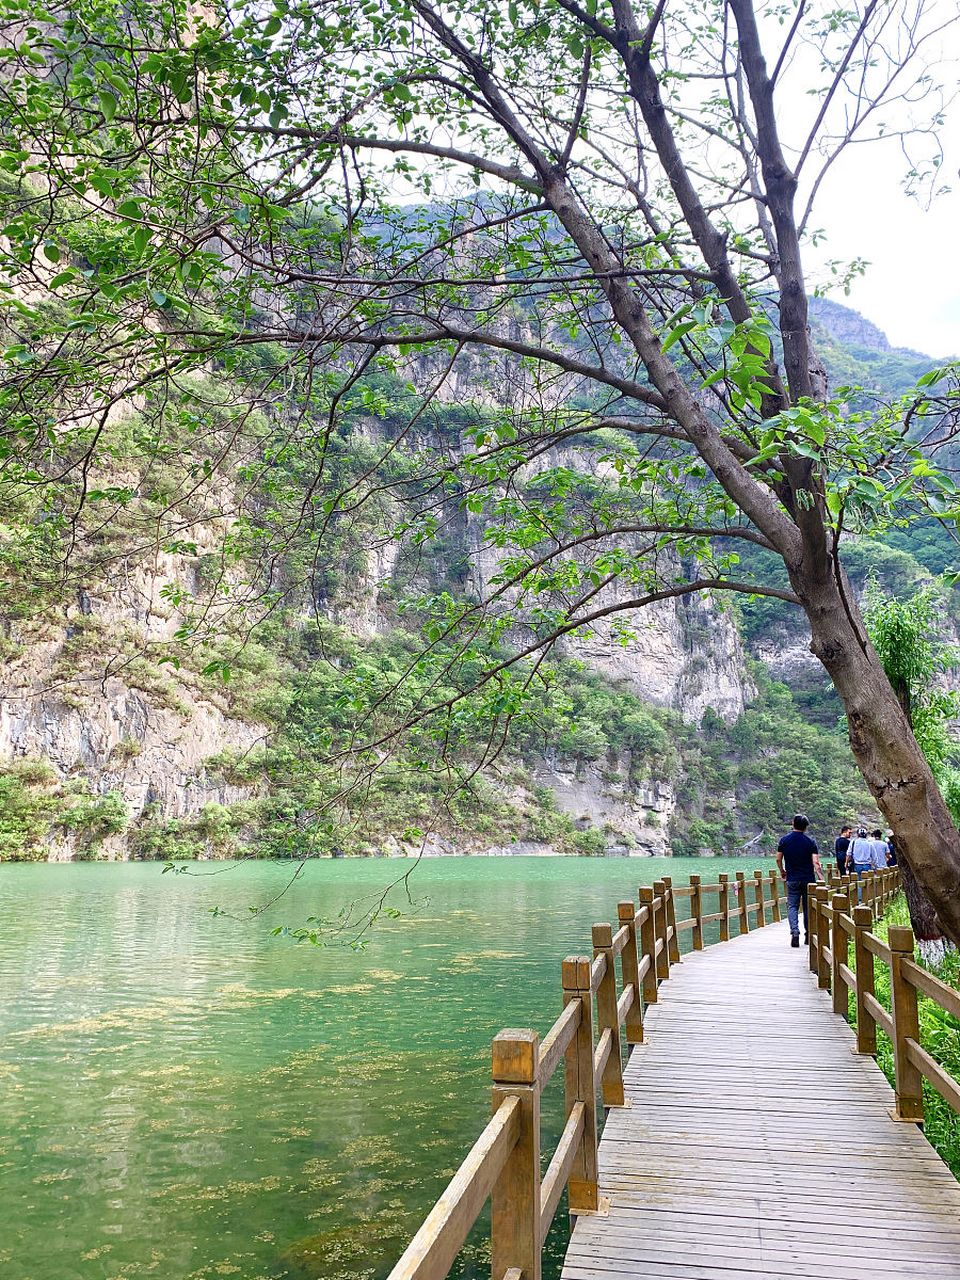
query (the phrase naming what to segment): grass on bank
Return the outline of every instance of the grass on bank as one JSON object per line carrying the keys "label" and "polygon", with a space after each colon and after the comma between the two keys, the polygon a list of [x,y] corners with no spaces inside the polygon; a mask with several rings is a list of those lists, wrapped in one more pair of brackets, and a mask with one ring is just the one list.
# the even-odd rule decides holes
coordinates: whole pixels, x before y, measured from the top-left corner
{"label": "grass on bank", "polygon": [[[921,1044],[956,1080],[960,1080],[960,1022],[925,995],[918,993],[918,1003]],[[930,1085],[924,1082],[924,1134],[956,1176],[960,1180],[960,1117]],[[905,898],[899,895],[873,930],[878,936],[887,942],[889,926],[910,926],[910,921]],[[960,989],[960,953],[955,951],[948,954],[943,964],[934,970],[916,954],[915,960],[945,982]],[[878,1028],[878,1062],[891,1084],[896,1084],[892,1044],[882,1030]],[[875,988],[877,998],[886,1010],[891,1010],[890,972],[888,965],[878,962],[875,967]],[[856,1016],[855,999],[851,996],[847,1019],[855,1026]]]}

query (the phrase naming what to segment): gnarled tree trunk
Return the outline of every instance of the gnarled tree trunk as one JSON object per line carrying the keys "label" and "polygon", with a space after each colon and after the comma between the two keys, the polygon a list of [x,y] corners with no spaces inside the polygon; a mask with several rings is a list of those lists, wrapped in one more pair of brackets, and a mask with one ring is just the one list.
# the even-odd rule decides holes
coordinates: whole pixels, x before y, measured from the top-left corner
{"label": "gnarled tree trunk", "polygon": [[847,712],[850,745],[869,789],[893,832],[906,880],[912,880],[923,893],[944,934],[955,943],[960,942],[960,836],[879,659],[866,634],[852,590],[843,572],[831,564],[831,572],[814,574],[789,565],[793,585],[807,615],[811,630],[811,650],[829,673]]}

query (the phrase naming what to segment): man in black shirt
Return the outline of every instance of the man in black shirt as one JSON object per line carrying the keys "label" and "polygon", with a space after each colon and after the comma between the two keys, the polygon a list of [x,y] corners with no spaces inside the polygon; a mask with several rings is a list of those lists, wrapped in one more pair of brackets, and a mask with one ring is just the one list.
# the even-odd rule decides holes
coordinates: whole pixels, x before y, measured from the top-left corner
{"label": "man in black shirt", "polygon": [[838,871],[842,876],[847,870],[848,852],[851,839],[852,829],[851,825],[844,825],[841,829],[839,835],[835,841],[835,855]]}
{"label": "man in black shirt", "polygon": [[804,814],[797,814],[793,820],[793,829],[779,841],[776,857],[779,871],[787,886],[788,912],[792,947],[799,947],[799,909],[802,905],[805,936],[807,931],[807,886],[822,878],[818,847],[815,841],[805,834],[810,823]]}

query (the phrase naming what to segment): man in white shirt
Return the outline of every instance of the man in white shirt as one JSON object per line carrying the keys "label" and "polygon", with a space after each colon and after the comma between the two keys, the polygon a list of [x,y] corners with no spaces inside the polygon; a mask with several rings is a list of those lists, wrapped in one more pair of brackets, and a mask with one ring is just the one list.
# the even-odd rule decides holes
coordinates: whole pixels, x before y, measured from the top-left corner
{"label": "man in white shirt", "polygon": [[869,842],[871,858],[871,869],[878,870],[886,870],[888,863],[888,846],[880,829],[876,829],[871,832],[871,837]]}

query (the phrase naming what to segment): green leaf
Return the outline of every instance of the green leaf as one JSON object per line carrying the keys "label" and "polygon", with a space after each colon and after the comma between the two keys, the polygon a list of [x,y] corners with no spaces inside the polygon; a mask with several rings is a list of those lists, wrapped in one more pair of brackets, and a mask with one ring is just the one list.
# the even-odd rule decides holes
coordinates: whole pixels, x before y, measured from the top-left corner
{"label": "green leaf", "polygon": [[675,326],[668,334],[662,344],[662,349],[665,353],[680,339],[686,334],[697,327],[697,321],[690,320]]}
{"label": "green leaf", "polygon": [[275,14],[267,22],[263,30],[264,37],[271,37],[276,34],[281,30],[282,22],[280,17]]}
{"label": "green leaf", "polygon": [[118,105],[118,99],[114,94],[106,90],[102,90],[99,95],[99,102],[102,113],[106,122],[109,123],[114,119]]}
{"label": "green leaf", "polygon": [[59,248],[53,241],[46,241],[43,247],[43,252],[48,261],[54,263],[59,262],[61,256]]}

